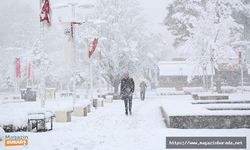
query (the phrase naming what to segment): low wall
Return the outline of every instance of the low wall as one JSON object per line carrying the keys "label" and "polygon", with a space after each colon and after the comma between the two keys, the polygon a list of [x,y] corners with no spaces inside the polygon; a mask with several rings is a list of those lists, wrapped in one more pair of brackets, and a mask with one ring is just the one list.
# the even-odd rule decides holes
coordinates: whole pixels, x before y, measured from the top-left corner
{"label": "low wall", "polygon": [[169,116],[162,106],[160,108],[166,127],[168,128],[172,128],[191,129],[223,129],[242,128],[250,128],[250,114],[248,115],[199,115],[177,116]]}
{"label": "low wall", "polygon": [[229,98],[229,96],[227,95],[203,95],[193,94],[192,97],[194,100],[228,100]]}
{"label": "low wall", "polygon": [[250,128],[250,115],[230,116],[222,115],[224,116],[169,116],[169,127],[172,128],[184,128],[182,129],[189,128],[199,128],[218,129],[222,129],[241,128]]}

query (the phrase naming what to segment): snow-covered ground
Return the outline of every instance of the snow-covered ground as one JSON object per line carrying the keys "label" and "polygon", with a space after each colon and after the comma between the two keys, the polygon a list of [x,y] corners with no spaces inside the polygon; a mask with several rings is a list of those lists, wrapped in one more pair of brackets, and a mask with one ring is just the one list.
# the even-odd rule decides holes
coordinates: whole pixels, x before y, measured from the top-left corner
{"label": "snow-covered ground", "polygon": [[[22,126],[27,124],[27,117],[28,113],[34,113],[51,111],[53,113],[56,111],[62,111],[60,110],[67,111],[73,111],[73,103],[72,98],[68,99],[59,100],[51,101],[47,101],[44,109],[41,109],[40,107],[40,103],[39,101],[35,102],[25,102],[23,101],[19,102],[6,103],[2,103],[4,104],[0,105],[0,114],[1,112],[0,119],[0,124],[2,124],[7,125],[12,124],[16,126]],[[80,99],[82,100],[77,100],[74,105],[75,106],[86,106],[86,105],[91,103],[89,100],[85,99]]]}
{"label": "snow-covered ground", "polygon": [[[121,150],[165,150],[166,141],[166,136],[247,136],[247,147],[250,147],[250,129],[174,129],[166,128],[161,115],[159,107],[165,105],[173,108],[177,112],[181,112],[183,108],[180,103],[191,100],[191,96],[176,95],[174,96],[157,96],[154,94],[150,94],[145,101],[141,101],[138,99],[134,99],[133,104],[133,116],[126,116],[124,112],[124,106],[123,101],[118,100],[111,103],[105,103],[105,106],[92,111],[87,117],[73,117],[72,122],[66,123],[55,123],[53,131],[47,132],[34,133],[30,132],[6,133],[8,135],[27,135],[29,138],[29,144],[24,147],[3,147],[3,142],[0,142],[0,149],[11,149],[46,150],[110,150],[114,149]],[[175,104],[178,100],[179,106]]]}

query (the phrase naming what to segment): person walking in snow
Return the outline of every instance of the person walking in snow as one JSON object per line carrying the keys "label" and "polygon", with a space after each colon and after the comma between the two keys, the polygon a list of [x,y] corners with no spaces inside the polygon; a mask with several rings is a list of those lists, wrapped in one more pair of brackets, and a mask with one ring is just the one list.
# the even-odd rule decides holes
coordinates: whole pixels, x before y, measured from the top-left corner
{"label": "person walking in snow", "polygon": [[132,114],[132,100],[134,91],[134,87],[135,87],[133,78],[131,78],[129,77],[129,73],[125,73],[123,79],[122,78],[121,83],[120,92],[121,98],[124,102],[125,106],[125,114],[128,115],[128,110],[131,116]]}
{"label": "person walking in snow", "polygon": [[143,80],[140,84],[140,94],[141,100],[145,100],[145,94],[147,86],[146,82],[144,81]]}

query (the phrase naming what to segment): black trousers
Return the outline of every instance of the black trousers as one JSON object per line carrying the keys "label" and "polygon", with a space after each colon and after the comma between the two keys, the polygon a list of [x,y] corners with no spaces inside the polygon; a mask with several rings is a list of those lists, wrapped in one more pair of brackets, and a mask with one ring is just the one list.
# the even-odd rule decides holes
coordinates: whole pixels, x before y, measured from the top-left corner
{"label": "black trousers", "polygon": [[132,109],[132,96],[123,96],[122,99],[124,100],[125,108],[125,112],[128,113],[128,109],[130,113]]}
{"label": "black trousers", "polygon": [[140,93],[141,100],[145,100],[145,90],[141,90]]}

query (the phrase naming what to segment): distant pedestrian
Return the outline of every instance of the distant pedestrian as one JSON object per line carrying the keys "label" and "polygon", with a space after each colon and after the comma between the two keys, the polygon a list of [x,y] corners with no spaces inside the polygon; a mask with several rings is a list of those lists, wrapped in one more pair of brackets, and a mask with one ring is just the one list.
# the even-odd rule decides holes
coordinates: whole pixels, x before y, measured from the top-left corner
{"label": "distant pedestrian", "polygon": [[145,100],[145,94],[147,86],[146,82],[144,81],[143,80],[140,84],[140,94],[141,100]]}
{"label": "distant pedestrian", "polygon": [[134,90],[134,83],[133,78],[131,78],[129,77],[129,73],[125,73],[123,79],[121,81],[121,85],[120,90],[121,98],[124,102],[125,106],[125,114],[128,115],[128,110],[131,116],[132,114],[132,101]]}

